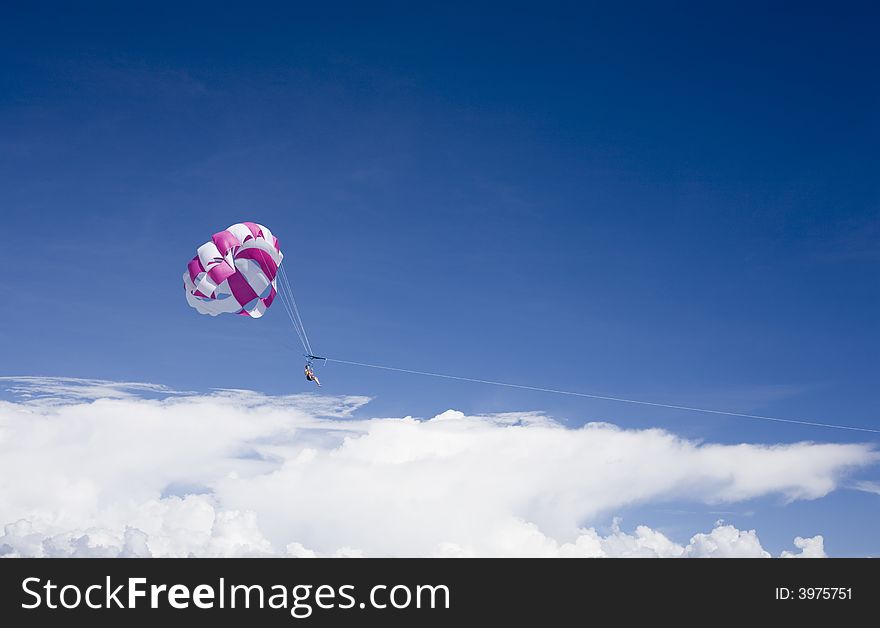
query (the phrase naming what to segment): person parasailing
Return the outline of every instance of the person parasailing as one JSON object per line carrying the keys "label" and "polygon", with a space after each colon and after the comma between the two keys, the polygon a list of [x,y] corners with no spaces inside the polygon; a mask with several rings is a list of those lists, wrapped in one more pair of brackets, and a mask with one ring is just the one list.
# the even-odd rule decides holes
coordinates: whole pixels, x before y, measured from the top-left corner
{"label": "person parasailing", "polygon": [[311,365],[311,359],[306,364],[304,368],[304,372],[306,380],[315,382],[319,388],[321,386],[320,382],[314,372]]}

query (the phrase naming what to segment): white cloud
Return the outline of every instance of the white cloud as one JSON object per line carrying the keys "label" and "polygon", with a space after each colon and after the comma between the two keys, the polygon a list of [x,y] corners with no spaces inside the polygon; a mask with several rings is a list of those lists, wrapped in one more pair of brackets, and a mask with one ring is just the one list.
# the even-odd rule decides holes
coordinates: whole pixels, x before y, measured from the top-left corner
{"label": "white cloud", "polygon": [[718,525],[708,534],[698,534],[694,536],[685,551],[685,556],[699,558],[733,558],[770,557],[769,553],[762,548],[755,530],[741,531],[730,525]]}
{"label": "white cloud", "polygon": [[875,494],[880,496],[880,482],[868,481],[861,481],[856,483],[852,486],[857,490]]}
{"label": "white cloud", "polygon": [[0,382],[10,392],[33,403],[43,402],[48,403],[63,403],[70,400],[92,400],[100,398],[133,398],[146,394],[168,395],[182,394],[163,385],[134,382],[115,382],[104,380],[62,377],[17,377],[1,376]]}
{"label": "white cloud", "polygon": [[673,542],[660,532],[644,526],[638,526],[632,535],[621,531],[618,520],[613,524],[611,533],[605,536],[600,535],[594,528],[581,529],[571,542],[561,543],[543,534],[535,524],[514,518],[503,524],[490,535],[487,542],[478,548],[468,545],[462,546],[452,543],[444,543],[437,547],[433,556],[444,557],[495,556],[504,557],[553,557],[576,558],[617,557],[659,557],[676,558],[684,555],[685,548]]}
{"label": "white cloud", "polygon": [[[6,379],[19,399],[0,402],[0,524],[8,524],[0,540],[0,554],[21,555],[237,556],[241,555],[340,556],[430,555],[455,556],[766,556],[755,532],[719,525],[682,546],[645,525],[625,534],[616,523],[604,537],[592,525],[630,505],[684,500],[709,504],[733,503],[774,494],[788,500],[818,498],[837,488],[848,471],[878,462],[878,452],[863,444],[718,445],[690,442],[663,430],[623,430],[604,423],[571,430],[536,412],[471,417],[451,410],[429,420],[352,418],[368,398],[307,395],[272,397],[249,391],[216,391],[210,394],[164,394],[154,385],[105,383],[96,380]],[[795,540],[801,556],[824,555],[822,537]]]}
{"label": "white cloud", "polygon": [[258,530],[255,512],[217,511],[211,498],[203,495],[191,495],[184,498],[174,497],[146,501],[129,510],[130,521],[122,526],[114,524],[111,517],[103,522],[108,528],[97,525],[81,528],[65,528],[40,519],[33,520],[21,519],[5,526],[0,539],[0,556],[73,557],[97,557],[196,556],[213,557],[268,556],[274,554],[271,546]]}
{"label": "white cloud", "polygon": [[[561,544],[542,534],[535,525],[521,520],[512,520],[493,535],[492,544],[477,551],[473,548],[449,544],[442,544],[433,555],[443,557],[464,557],[481,555],[586,558],[606,557],[643,558],[769,558],[770,554],[762,546],[754,530],[742,531],[719,521],[709,534],[700,533],[694,536],[686,546],[675,543],[662,533],[645,526],[638,526],[633,534],[624,533],[616,520],[609,535],[601,536],[594,528],[582,529],[574,541]],[[825,556],[822,536],[805,539],[797,536],[795,546],[803,550],[797,554],[784,550],[782,557],[812,558]]]}
{"label": "white cloud", "polygon": [[828,556],[824,550],[824,538],[820,535],[809,538],[795,537],[794,544],[797,548],[801,549],[801,553],[795,553],[788,551],[783,551],[780,557],[787,558],[823,558]]}

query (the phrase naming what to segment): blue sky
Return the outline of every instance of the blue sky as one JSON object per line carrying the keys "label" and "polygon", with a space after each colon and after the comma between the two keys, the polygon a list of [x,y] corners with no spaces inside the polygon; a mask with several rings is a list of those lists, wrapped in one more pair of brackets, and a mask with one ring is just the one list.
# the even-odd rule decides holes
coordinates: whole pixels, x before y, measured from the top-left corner
{"label": "blue sky", "polygon": [[[0,23],[0,209],[7,232],[0,318],[0,374],[68,376],[156,382],[180,389],[247,388],[275,394],[305,391],[297,342],[280,306],[260,320],[202,317],[186,306],[179,278],[197,246],[230,224],[248,219],[265,224],[279,237],[312,343],[317,352],[339,358],[542,386],[878,428],[877,375],[880,364],[880,204],[876,10],[849,3],[791,9],[765,3],[608,7],[567,4],[446,4],[437,7],[332,5],[322,9],[254,4],[220,11],[211,3],[139,8],[102,4],[30,8],[7,3]],[[865,441],[867,435],[636,407],[332,365],[319,371],[327,393],[368,395],[370,416],[432,416],[451,407],[470,413],[539,409],[573,426],[600,419],[630,428],[663,427],[685,437],[720,442]],[[823,499],[784,506],[776,499],[722,517],[761,530],[765,546],[789,545],[792,521],[809,522],[802,534],[827,533],[829,552],[880,553],[867,524],[878,516],[878,495],[843,490]],[[670,530],[720,518],[706,508],[687,516],[651,507],[632,514]]]}

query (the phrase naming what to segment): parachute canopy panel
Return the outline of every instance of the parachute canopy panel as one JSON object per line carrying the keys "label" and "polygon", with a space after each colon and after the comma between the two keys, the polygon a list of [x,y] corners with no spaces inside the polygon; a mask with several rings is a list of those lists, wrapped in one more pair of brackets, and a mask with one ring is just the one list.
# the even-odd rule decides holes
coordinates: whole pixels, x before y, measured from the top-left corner
{"label": "parachute canopy panel", "polygon": [[210,240],[197,249],[197,254],[189,263],[183,279],[187,302],[200,313],[215,316],[225,313],[235,314],[257,318],[262,317],[277,295],[276,277],[283,257],[278,240],[267,227],[253,222],[236,223],[223,231],[214,234]]}

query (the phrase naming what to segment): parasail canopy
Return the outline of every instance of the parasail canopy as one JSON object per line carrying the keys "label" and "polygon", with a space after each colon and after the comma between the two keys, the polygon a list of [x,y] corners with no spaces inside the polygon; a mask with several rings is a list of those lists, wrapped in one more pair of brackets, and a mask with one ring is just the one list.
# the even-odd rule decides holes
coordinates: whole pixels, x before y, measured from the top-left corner
{"label": "parasail canopy", "polygon": [[257,318],[262,317],[277,295],[276,277],[283,257],[278,240],[267,227],[253,222],[243,222],[232,225],[225,230],[214,234],[210,240],[197,249],[197,254],[189,263],[183,279],[187,302],[200,313],[213,316],[228,313]]}

